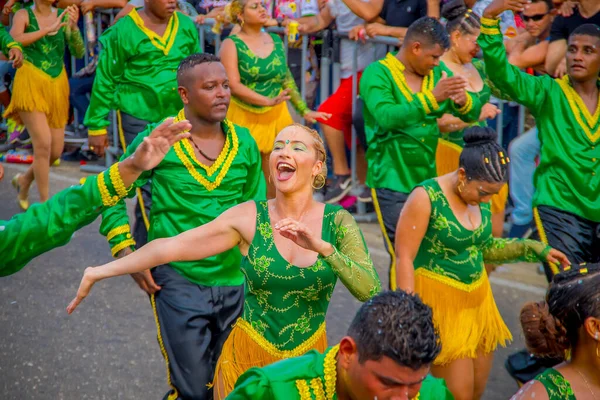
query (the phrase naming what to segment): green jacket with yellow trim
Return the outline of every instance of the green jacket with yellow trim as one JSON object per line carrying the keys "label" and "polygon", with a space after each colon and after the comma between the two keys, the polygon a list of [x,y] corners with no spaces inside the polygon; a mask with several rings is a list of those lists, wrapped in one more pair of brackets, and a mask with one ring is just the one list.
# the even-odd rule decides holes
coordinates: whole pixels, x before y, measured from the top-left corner
{"label": "green jacket with yellow trim", "polygon": [[17,48],[23,51],[22,46],[19,42],[16,42],[8,32],[4,28],[0,28],[0,50],[7,56],[10,49]]}
{"label": "green jacket with yellow trim", "polygon": [[481,18],[482,28],[478,41],[483,52],[487,75],[496,86],[514,100],[528,108],[536,120],[541,147],[539,164],[535,171],[534,182],[536,189],[533,200],[533,206],[551,206],[594,222],[600,222],[600,208],[598,204],[600,189],[600,96],[597,109],[591,114],[580,97],[573,88],[568,75],[561,79],[554,79],[549,76],[532,76],[509,64],[499,27],[499,20]]}
{"label": "green jacket with yellow trim", "polygon": [[468,95],[468,102],[462,108],[449,99],[439,104],[431,92],[442,76],[443,67],[436,67],[424,78],[422,90],[414,94],[407,84],[404,75],[404,66],[391,52],[385,58],[368,66],[361,77],[360,86],[360,95],[365,105],[363,111],[367,143],[366,158],[368,163],[367,186],[376,189],[383,188],[403,193],[410,193],[419,183],[436,176],[435,154],[440,133],[436,120],[446,113],[454,115],[467,122],[478,121],[482,105],[477,96]]}

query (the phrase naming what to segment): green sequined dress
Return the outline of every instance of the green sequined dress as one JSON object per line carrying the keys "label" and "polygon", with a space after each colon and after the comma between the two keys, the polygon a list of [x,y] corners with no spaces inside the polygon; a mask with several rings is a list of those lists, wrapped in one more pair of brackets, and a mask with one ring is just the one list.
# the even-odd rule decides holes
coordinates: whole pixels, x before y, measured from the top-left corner
{"label": "green sequined dress", "polygon": [[577,400],[570,384],[563,376],[560,372],[552,368],[545,371],[534,379],[538,381],[545,387],[549,400]]}

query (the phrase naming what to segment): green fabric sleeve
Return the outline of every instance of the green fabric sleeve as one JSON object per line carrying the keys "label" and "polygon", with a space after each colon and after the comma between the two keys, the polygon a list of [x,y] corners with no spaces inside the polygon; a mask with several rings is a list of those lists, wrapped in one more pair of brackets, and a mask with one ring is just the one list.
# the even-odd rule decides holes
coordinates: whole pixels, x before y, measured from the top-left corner
{"label": "green fabric sleeve", "polygon": [[121,26],[120,21],[105,32],[99,39],[102,49],[99,54],[97,67],[89,106],[85,116],[84,124],[88,129],[89,135],[93,135],[106,134],[106,130],[109,124],[108,116],[110,111],[114,109],[114,103],[116,88],[116,83],[123,77],[123,68],[126,58],[125,50],[121,39],[117,29]]}
{"label": "green fabric sleeve", "polygon": [[248,400],[252,399],[271,400],[275,400],[276,398],[273,392],[269,381],[259,368],[251,368],[242,375],[240,377],[237,381],[235,387],[231,393],[227,396],[226,400]]}
{"label": "green fabric sleeve", "polygon": [[83,184],[71,187],[61,191],[45,202],[34,204],[25,212],[16,215],[8,221],[0,221],[0,276],[12,275],[20,270],[32,259],[50,250],[67,244],[76,231],[91,223],[99,216],[101,212],[121,198],[111,180],[111,176],[118,175],[118,163],[96,176],[88,177]]}
{"label": "green fabric sleeve", "polygon": [[348,289],[354,297],[361,301],[365,301],[372,297],[381,291],[381,283],[377,273],[374,267],[365,241],[362,233],[358,225],[350,213],[345,210],[339,210],[335,216],[336,242],[334,246],[334,253],[324,258],[331,267],[334,272]]}
{"label": "green fabric sleeve", "polygon": [[18,42],[16,42],[8,32],[4,28],[0,28],[0,48],[3,53],[8,57],[8,53],[10,49],[15,48],[19,48],[22,52],[22,45]]}
{"label": "green fabric sleeve", "polygon": [[539,114],[544,107],[545,101],[549,96],[548,87],[545,83],[545,79],[527,74],[521,71],[516,67],[509,64],[505,48],[503,42],[503,38],[498,26],[498,21],[482,18],[482,27],[481,34],[477,40],[483,52],[486,73],[493,85],[504,95],[525,106],[535,115]]}
{"label": "green fabric sleeve", "polygon": [[294,108],[300,116],[304,116],[309,110],[307,105],[303,99],[299,91],[291,72],[288,67],[283,84],[283,89],[290,89],[290,101]]}
{"label": "green fabric sleeve", "polygon": [[65,37],[71,54],[76,58],[80,59],[85,56],[85,47],[83,38],[79,29],[72,29],[68,27],[65,30]]}
{"label": "green fabric sleeve", "polygon": [[[99,231],[102,235],[106,237],[111,249],[111,253],[114,257],[118,252],[127,247],[134,248],[135,242],[132,237],[127,208],[124,200],[120,200],[117,204],[103,211],[102,216],[102,220]],[[133,154],[145,137],[147,137],[158,124],[151,124],[142,132],[141,132],[127,148],[121,159],[121,161]],[[138,188],[144,185],[151,177],[153,171],[144,171],[134,183],[132,187]],[[132,197],[136,194],[136,190],[130,190],[127,197]]]}
{"label": "green fabric sleeve", "polygon": [[451,104],[450,110],[452,110],[452,114],[465,122],[469,123],[473,122],[477,122],[481,113],[482,105],[480,100],[478,96],[474,96],[467,92],[467,95],[470,99],[466,105],[461,107],[450,100],[448,100]]}
{"label": "green fabric sleeve", "polygon": [[492,238],[486,242],[483,251],[483,258],[485,263],[497,264],[521,262],[532,262],[545,261],[548,254],[551,248],[543,243],[537,241],[526,239],[510,239]]}
{"label": "green fabric sleeve", "polygon": [[426,95],[420,92],[414,95],[418,101],[403,101],[400,103],[395,99],[391,85],[395,85],[393,81],[391,82],[385,71],[386,67],[377,62],[370,65],[364,72],[359,85],[360,95],[368,109],[373,115],[377,115],[377,121],[382,131],[387,133],[402,130],[403,134],[410,134],[412,129],[407,129],[422,123],[427,115],[431,114],[435,115],[439,107],[437,103],[433,104],[430,102],[431,94]]}

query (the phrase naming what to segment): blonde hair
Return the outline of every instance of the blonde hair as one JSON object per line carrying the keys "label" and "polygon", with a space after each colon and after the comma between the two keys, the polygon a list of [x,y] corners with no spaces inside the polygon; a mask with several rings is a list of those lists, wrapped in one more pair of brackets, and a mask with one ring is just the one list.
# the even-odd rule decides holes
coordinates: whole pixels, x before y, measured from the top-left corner
{"label": "blonde hair", "polygon": [[224,11],[225,15],[229,22],[236,24],[240,22],[238,19],[239,15],[242,13],[247,1],[248,0],[234,0],[226,5]]}
{"label": "blonde hair", "polygon": [[317,160],[322,161],[322,168],[321,172],[314,177],[312,182],[313,188],[320,188],[324,186],[326,181],[327,172],[327,168],[326,163],[327,159],[325,147],[323,139],[317,131],[306,126],[298,123],[294,123],[285,128],[300,128],[306,132],[310,134],[313,139],[313,145],[317,158]]}

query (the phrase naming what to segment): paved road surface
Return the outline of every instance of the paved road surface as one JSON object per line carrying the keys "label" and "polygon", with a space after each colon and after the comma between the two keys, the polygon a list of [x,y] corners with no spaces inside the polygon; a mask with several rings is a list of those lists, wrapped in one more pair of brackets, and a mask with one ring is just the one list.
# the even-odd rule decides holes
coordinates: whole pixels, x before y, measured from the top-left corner
{"label": "paved road surface", "polygon": [[[39,257],[18,273],[0,280],[0,400],[161,399],[167,389],[164,363],[156,341],[156,329],[148,299],[127,276],[98,284],[92,294],[72,316],[66,316],[65,307],[75,294],[84,268],[108,261],[110,257],[106,242],[98,233],[98,221],[76,233],[69,244]],[[508,376],[503,367],[506,356],[523,345],[517,321],[520,306],[524,301],[540,299],[543,293],[544,279],[535,272],[535,266],[525,264],[502,268],[493,275],[493,287],[497,303],[516,340],[510,347],[497,352],[493,370],[484,400],[507,400],[517,389],[515,382]],[[359,304],[341,285],[337,286],[328,314],[328,334],[331,344],[341,338]],[[25,167],[5,163],[6,177],[0,184],[0,219],[8,219],[18,211],[14,190],[10,187],[10,178]],[[388,261],[377,225],[363,224],[363,229],[380,276],[385,280]],[[52,169],[51,186],[54,192],[77,183],[82,175],[76,166],[67,165]],[[38,197],[33,188],[32,201]]]}

